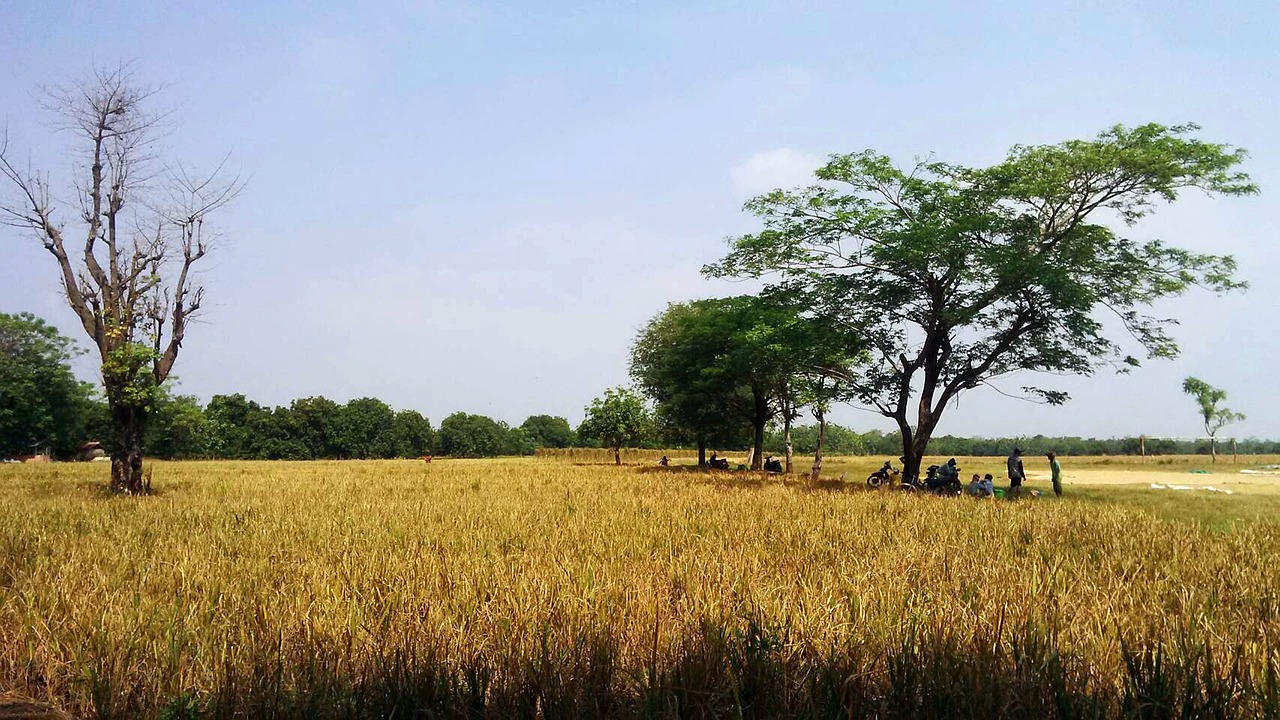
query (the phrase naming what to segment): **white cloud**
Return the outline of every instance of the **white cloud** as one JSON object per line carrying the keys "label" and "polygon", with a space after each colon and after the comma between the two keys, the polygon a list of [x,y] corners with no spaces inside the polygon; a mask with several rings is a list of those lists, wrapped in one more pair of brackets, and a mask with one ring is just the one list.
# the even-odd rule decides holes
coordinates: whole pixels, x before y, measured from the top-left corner
{"label": "white cloud", "polygon": [[730,172],[734,192],[743,196],[752,196],[762,194],[778,188],[789,188],[814,182],[813,171],[824,164],[821,157],[785,147],[756,153],[746,160],[734,166]]}

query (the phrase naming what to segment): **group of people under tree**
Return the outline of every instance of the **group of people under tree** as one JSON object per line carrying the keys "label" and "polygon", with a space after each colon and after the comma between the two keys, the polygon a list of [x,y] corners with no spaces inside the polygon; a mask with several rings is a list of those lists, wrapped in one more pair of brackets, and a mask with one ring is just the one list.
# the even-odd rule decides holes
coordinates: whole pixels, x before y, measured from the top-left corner
{"label": "group of people under tree", "polygon": [[[957,493],[961,487],[957,460],[953,457],[943,464],[930,467],[926,479],[918,484],[927,490],[938,491],[954,488]],[[1023,450],[1016,446],[1006,459],[1007,476],[1009,481],[1009,497],[1016,498],[1021,496],[1023,483],[1028,478],[1023,461]],[[974,473],[965,491],[971,495],[979,497],[990,497],[995,495],[994,478],[990,472],[984,476]],[[886,461],[882,467],[868,477],[868,485],[874,488],[889,483],[891,477],[900,474],[890,461]],[[1062,497],[1062,469],[1054,451],[1045,454],[1050,465],[1052,490],[1056,496]],[[728,459],[719,457],[718,452],[712,452],[706,464],[709,468],[726,470],[731,467]],[[767,472],[783,472],[782,464],[771,455],[764,457],[763,469]],[[667,468],[671,460],[664,454],[658,464]],[[914,480],[908,479],[907,484],[916,485]]]}

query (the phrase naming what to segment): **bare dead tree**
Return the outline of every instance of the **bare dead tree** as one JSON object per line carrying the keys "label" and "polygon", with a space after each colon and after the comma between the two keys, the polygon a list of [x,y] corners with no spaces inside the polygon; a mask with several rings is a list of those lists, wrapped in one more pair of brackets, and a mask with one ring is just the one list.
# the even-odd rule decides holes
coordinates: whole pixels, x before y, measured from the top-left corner
{"label": "bare dead tree", "polygon": [[[151,154],[163,118],[147,109],[154,92],[135,84],[127,65],[98,71],[69,90],[50,91],[48,107],[59,119],[59,128],[73,135],[76,157],[84,163],[73,184],[75,201],[59,200],[52,189],[49,174],[15,164],[9,152],[7,134],[0,142],[0,172],[9,182],[14,194],[0,201],[0,222],[33,232],[56,260],[67,301],[99,351],[105,395],[110,409],[115,444],[112,456],[111,486],[116,492],[139,493],[146,491],[142,469],[142,441],[147,415],[156,391],[169,377],[192,319],[199,313],[205,292],[193,269],[212,247],[205,219],[232,201],[243,186],[238,176],[227,178],[223,165],[207,175],[195,175],[180,166],[167,167]],[[76,210],[69,228],[65,205]],[[84,239],[82,250],[74,245],[76,236]]]}

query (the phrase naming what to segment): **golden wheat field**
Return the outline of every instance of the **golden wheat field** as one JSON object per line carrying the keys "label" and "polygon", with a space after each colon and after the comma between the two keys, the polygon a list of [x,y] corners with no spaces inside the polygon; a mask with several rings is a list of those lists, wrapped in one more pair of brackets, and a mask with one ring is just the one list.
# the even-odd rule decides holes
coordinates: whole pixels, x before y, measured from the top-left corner
{"label": "golden wheat field", "polygon": [[[154,496],[130,499],[106,497],[101,465],[0,466],[0,691],[36,698],[83,717],[1162,717],[1167,716],[1276,717],[1280,710],[1280,496],[1266,478],[1241,482],[1231,497],[1151,495],[1153,509],[1144,506],[1141,472],[1109,502],[1107,487],[1087,482],[1100,463],[1068,463],[1068,496],[1016,502],[916,497],[827,481],[816,484],[748,473],[706,473],[565,459],[154,463]],[[827,470],[863,478],[876,461],[839,459]],[[966,459],[968,467],[998,469],[1000,459]],[[1163,512],[1181,499],[1210,509]]]}

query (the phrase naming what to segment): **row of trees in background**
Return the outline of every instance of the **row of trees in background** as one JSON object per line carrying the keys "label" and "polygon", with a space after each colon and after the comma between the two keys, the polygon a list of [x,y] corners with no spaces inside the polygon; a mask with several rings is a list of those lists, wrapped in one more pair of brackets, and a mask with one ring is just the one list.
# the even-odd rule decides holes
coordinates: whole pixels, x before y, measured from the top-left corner
{"label": "row of trees in background", "polygon": [[297,399],[287,406],[265,407],[239,394],[214,396],[204,408],[192,397],[165,398],[155,405],[144,448],[151,456],[173,459],[209,458],[287,460],[409,458],[431,455],[448,455],[454,457],[485,457],[532,454],[539,447],[569,447],[578,442],[566,419],[544,415],[532,416],[518,427],[481,415],[458,412],[446,417],[436,429],[425,415],[413,410],[396,410],[377,398],[358,398],[341,405],[324,397]]}
{"label": "row of trees in background", "polygon": [[[596,447],[691,448],[750,452],[756,444],[754,394],[729,382],[735,360],[732,355],[685,395],[654,413],[636,392],[613,389],[587,407],[586,420],[575,431],[564,417],[533,415],[516,428],[482,415],[453,413],[436,426],[415,410],[396,410],[374,397],[338,403],[323,397],[298,399],[283,407],[265,407],[239,394],[215,396],[204,406],[195,398],[158,391],[150,402],[142,449],[149,455],[167,459],[324,459],[415,457],[428,454],[473,457],[531,454],[538,448]],[[44,449],[61,458],[73,458],[83,440],[100,440],[111,450],[110,412],[93,385],[77,380],[68,362],[82,351],[53,327],[30,314],[0,315],[0,456],[28,455]],[[775,414],[765,425],[758,453],[784,454],[788,446],[801,453],[859,454],[898,457],[901,437],[893,432],[860,432],[829,422],[789,425]],[[992,439],[940,436],[930,446],[934,455],[1004,455],[1015,443],[1031,454],[1052,450],[1063,455],[1133,455],[1143,450],[1138,438],[1104,439],[1033,437]],[[1178,441],[1148,438],[1144,443],[1147,454],[1211,454],[1213,439]],[[635,353],[654,353],[671,328],[654,321]],[[1280,453],[1280,442],[1249,439],[1236,443],[1241,454]],[[666,353],[690,353],[689,365],[674,368],[683,372],[696,365],[697,342],[667,347]],[[738,407],[739,422],[719,424],[708,408]],[[1212,420],[1221,419],[1223,393],[1206,385]],[[681,322],[715,318],[725,306],[712,302],[705,318],[696,309]],[[679,409],[696,419],[704,409],[710,417],[705,425],[683,426]],[[675,314],[691,313],[689,306],[673,306]],[[643,368],[657,356],[645,356],[635,367]],[[782,406],[767,396],[767,410]],[[805,388],[803,375],[791,388]]]}

